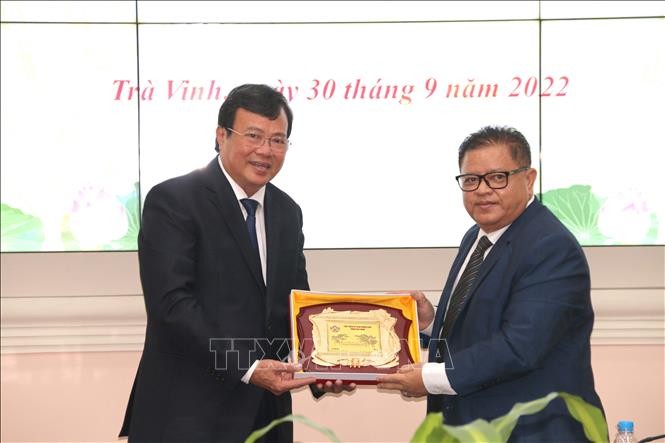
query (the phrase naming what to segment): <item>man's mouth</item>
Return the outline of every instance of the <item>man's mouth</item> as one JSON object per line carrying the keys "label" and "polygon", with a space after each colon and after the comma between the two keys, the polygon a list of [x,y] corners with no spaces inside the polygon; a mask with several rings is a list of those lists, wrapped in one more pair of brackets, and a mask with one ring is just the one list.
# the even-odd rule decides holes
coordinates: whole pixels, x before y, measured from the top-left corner
{"label": "man's mouth", "polygon": [[271,167],[270,163],[255,161],[250,161],[249,163],[254,167],[265,171],[269,170]]}

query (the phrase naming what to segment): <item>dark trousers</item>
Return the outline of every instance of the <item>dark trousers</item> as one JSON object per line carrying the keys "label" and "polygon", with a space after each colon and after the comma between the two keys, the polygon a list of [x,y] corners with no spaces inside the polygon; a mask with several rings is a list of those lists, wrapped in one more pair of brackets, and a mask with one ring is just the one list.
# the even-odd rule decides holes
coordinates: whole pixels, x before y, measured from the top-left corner
{"label": "dark trousers", "polygon": [[[263,396],[255,422],[254,429],[255,430],[265,427],[274,420],[281,417],[278,413],[277,403],[279,399],[269,392],[265,391]],[[293,443],[293,424],[290,422],[280,424],[275,427],[267,434],[257,441],[260,443]]]}

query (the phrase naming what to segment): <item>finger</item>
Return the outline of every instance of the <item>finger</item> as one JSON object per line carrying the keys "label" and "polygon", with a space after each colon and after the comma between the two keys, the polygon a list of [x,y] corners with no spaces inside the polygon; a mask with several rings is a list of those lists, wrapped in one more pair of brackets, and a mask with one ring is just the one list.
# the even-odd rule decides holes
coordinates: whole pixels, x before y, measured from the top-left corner
{"label": "finger", "polygon": [[327,393],[330,393],[331,391],[332,384],[330,381],[326,381],[322,383],[320,383],[318,384],[319,388],[320,389]]}
{"label": "finger", "polygon": [[335,392],[340,393],[344,391],[349,391],[355,389],[350,387],[351,384],[356,385],[352,383],[345,383],[341,380],[336,380],[334,384]]}
{"label": "finger", "polygon": [[400,382],[403,378],[403,376],[396,374],[386,374],[377,377],[377,381],[380,383],[386,383],[384,382],[392,383],[396,383]]}
{"label": "finger", "polygon": [[341,391],[344,392],[344,391],[349,392],[351,392],[355,390],[357,386],[355,383],[349,383],[351,384],[346,384],[341,387]]}
{"label": "finger", "polygon": [[327,389],[336,394],[341,393],[342,389],[342,384],[337,382],[333,383],[332,382],[326,385]]}
{"label": "finger", "polygon": [[344,390],[343,386],[344,386],[342,381],[338,380],[334,381],[328,380],[324,384],[320,385],[320,389],[321,389],[328,393],[340,393]]}
{"label": "finger", "polygon": [[288,372],[293,373],[298,372],[302,370],[302,366],[301,364],[291,363],[280,363],[282,364],[274,369],[284,372]]}
{"label": "finger", "polygon": [[282,392],[288,391],[309,385],[316,382],[316,378],[313,377],[309,378],[297,379],[287,380],[283,381],[280,385]]}
{"label": "finger", "polygon": [[403,385],[400,383],[379,383],[376,387],[380,389],[395,390],[400,390],[400,391],[405,389]]}

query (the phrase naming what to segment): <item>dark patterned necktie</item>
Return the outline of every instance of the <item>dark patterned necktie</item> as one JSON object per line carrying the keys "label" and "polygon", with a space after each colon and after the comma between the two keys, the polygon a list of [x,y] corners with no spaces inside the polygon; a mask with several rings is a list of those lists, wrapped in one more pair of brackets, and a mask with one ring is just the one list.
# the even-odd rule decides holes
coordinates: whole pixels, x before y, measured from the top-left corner
{"label": "dark patterned necktie", "polygon": [[240,200],[247,212],[246,224],[249,235],[250,241],[254,249],[258,254],[258,245],[256,229],[256,220],[255,216],[256,210],[258,206],[258,202],[254,200],[245,198]]}
{"label": "dark patterned necktie", "polygon": [[470,290],[477,275],[480,267],[483,261],[485,251],[493,244],[486,236],[482,236],[479,241],[468,262],[452,295],[446,315],[440,337],[446,339],[465,302],[469,295]]}

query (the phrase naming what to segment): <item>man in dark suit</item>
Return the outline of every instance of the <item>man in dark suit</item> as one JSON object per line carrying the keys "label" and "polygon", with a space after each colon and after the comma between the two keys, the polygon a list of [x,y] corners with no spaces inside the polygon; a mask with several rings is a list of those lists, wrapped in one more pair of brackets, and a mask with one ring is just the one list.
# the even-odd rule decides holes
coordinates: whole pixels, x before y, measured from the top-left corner
{"label": "man in dark suit", "polygon": [[[398,374],[382,377],[379,387],[399,390],[406,396],[428,396],[428,412],[443,412],[446,424],[461,425],[479,418],[490,420],[507,413],[515,403],[533,400],[554,391],[563,391],[580,396],[588,402],[602,408],[600,400],[594,389],[594,381],[590,359],[590,338],[594,317],[590,297],[590,275],[584,252],[574,237],[545,206],[534,197],[533,188],[537,173],[531,166],[530,147],[523,135],[512,128],[486,127],[466,138],[459,150],[460,175],[456,177],[463,194],[464,207],[476,223],[464,236],[442,293],[436,313],[422,293],[415,291],[411,295],[417,300],[421,331],[430,334],[429,362],[419,367],[403,367]],[[582,426],[570,416],[562,400],[555,400],[541,413],[520,418],[509,441],[558,442],[586,441]]]}
{"label": "man in dark suit", "polygon": [[[241,442],[254,430],[291,412],[290,390],[313,383],[315,379],[294,380],[295,365],[286,363],[289,351],[289,296],[291,288],[308,289],[301,209],[289,196],[269,182],[282,168],[289,143],[293,117],[285,97],[266,85],[243,85],[232,90],[220,108],[216,133],[216,150],[220,153],[206,167],[156,185],[145,198],[139,242],[140,273],[147,314],[145,345],[130,398],[121,435],[129,435],[129,442]],[[266,441],[293,442],[292,424],[275,427]]]}

